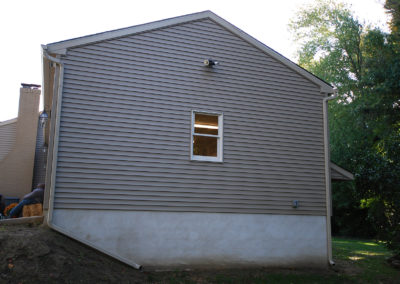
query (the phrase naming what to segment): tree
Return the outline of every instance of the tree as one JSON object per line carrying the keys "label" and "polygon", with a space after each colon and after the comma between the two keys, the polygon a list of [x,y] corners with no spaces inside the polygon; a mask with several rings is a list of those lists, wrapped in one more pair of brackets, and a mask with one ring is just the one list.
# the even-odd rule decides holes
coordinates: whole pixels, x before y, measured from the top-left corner
{"label": "tree", "polygon": [[331,142],[331,157],[333,161],[355,173],[355,182],[335,184],[333,189],[334,221],[334,232],[355,236],[376,236],[387,241],[391,247],[400,247],[400,82],[400,50],[399,41],[400,5],[398,0],[387,0],[385,7],[392,16],[392,34],[386,34],[378,29],[362,25],[353,15],[347,5],[330,0],[318,0],[313,5],[300,10],[290,24],[290,28],[300,47],[298,51],[299,64],[306,69],[338,88],[339,98],[329,106],[329,121]]}

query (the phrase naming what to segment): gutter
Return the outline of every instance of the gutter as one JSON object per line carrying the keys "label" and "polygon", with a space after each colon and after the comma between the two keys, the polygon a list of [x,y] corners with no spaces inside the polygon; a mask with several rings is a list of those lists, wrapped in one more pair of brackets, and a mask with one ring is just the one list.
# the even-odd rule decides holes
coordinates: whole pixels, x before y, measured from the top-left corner
{"label": "gutter", "polygon": [[323,113],[324,135],[324,149],[325,171],[326,198],[326,215],[327,237],[327,249],[328,261],[329,265],[335,265],[332,255],[332,247],[331,224],[331,214],[332,216],[331,207],[331,186],[330,163],[330,151],[329,136],[328,113],[328,101],[334,99],[338,97],[337,89],[334,87],[334,92],[332,96],[328,96],[323,99]]}
{"label": "gutter", "polygon": [[42,53],[45,58],[59,66],[58,83],[57,78],[56,74],[53,89],[53,96],[55,93],[57,83],[57,98],[53,97],[53,102],[52,107],[55,107],[55,113],[52,109],[51,116],[55,118],[52,153],[51,170],[51,175],[49,180],[50,184],[46,187],[49,188],[49,206],[47,214],[45,217],[45,223],[52,229],[72,238],[93,248],[103,253],[127,264],[139,270],[142,270],[142,266],[129,260],[109,252],[87,240],[83,239],[71,232],[52,223],[54,204],[55,181],[56,175],[56,171],[59,137],[60,114],[62,101],[64,66],[60,58],[53,57],[48,54],[46,45],[42,45]]}

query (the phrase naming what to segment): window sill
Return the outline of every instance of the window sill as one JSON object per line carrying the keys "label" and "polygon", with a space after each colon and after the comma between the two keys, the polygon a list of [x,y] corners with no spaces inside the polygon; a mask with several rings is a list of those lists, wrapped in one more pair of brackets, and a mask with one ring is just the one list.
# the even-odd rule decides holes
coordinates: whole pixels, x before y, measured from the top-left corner
{"label": "window sill", "polygon": [[212,159],[202,158],[192,157],[191,156],[190,161],[197,162],[204,162],[219,163],[223,163],[223,160],[221,159]]}

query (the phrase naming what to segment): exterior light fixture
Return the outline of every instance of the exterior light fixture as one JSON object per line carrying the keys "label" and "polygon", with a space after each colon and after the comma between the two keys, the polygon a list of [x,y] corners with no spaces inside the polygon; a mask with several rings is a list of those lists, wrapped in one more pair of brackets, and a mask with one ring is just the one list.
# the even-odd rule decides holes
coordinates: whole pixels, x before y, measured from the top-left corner
{"label": "exterior light fixture", "polygon": [[293,200],[292,205],[293,208],[298,208],[299,206],[299,201],[297,200]]}
{"label": "exterior light fixture", "polygon": [[48,120],[48,115],[44,109],[42,113],[41,113],[39,117],[39,121],[42,129],[43,128],[44,128],[46,124],[46,123]]}
{"label": "exterior light fixture", "polygon": [[205,60],[204,61],[204,65],[208,67],[212,67],[212,66],[220,64],[217,62],[219,61],[215,61],[211,59],[207,59]]}

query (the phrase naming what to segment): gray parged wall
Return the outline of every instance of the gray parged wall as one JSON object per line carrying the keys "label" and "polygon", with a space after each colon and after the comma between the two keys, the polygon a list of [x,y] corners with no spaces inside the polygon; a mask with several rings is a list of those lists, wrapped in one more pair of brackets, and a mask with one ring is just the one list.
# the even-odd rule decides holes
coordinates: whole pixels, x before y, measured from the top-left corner
{"label": "gray parged wall", "polygon": [[[70,49],[64,59],[65,69],[55,195],[55,208],[68,208],[118,210],[218,212],[325,215],[322,95],[317,86],[277,61],[210,20],[202,20]],[[224,163],[190,161],[191,110],[218,112],[224,113]],[[206,68],[202,61],[209,58],[217,60],[220,64],[214,68]],[[299,208],[292,209],[292,200],[299,200]]]}

